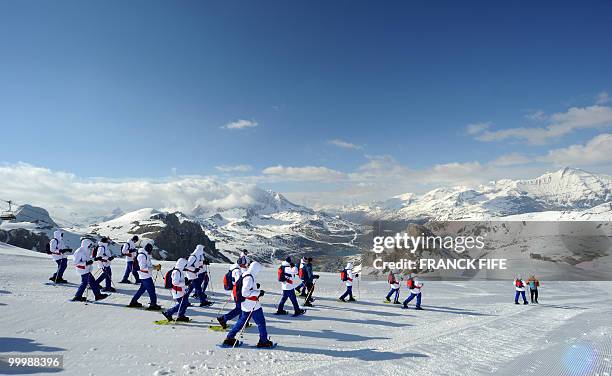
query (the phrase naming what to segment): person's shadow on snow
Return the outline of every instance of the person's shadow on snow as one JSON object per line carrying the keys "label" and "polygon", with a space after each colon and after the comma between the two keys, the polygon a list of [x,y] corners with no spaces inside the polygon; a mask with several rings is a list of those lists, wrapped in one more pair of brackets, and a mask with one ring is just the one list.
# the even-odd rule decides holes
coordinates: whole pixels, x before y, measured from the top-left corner
{"label": "person's shadow on snow", "polygon": [[[66,351],[64,348],[42,345],[34,340],[26,338],[0,337],[0,353],[39,353],[43,352],[52,353],[56,353]],[[8,361],[0,359],[0,374],[25,374],[50,373],[56,373],[64,370],[60,368],[23,367],[11,367]]]}
{"label": "person's shadow on snow", "polygon": [[278,348],[284,351],[299,353],[313,354],[317,354],[340,358],[352,358],[367,361],[389,361],[404,358],[426,358],[428,355],[417,353],[411,353],[409,352],[403,353],[380,351],[376,351],[369,348],[353,350],[345,350],[323,349],[299,347],[291,347],[280,344]]}
{"label": "person's shadow on snow", "polygon": [[327,329],[325,329],[318,331],[309,331],[275,327],[268,326],[267,329],[268,334],[279,336],[281,335],[292,336],[297,336],[317,338],[332,339],[342,342],[359,342],[373,340],[383,340],[390,339],[387,337],[370,337],[356,334],[339,332]]}

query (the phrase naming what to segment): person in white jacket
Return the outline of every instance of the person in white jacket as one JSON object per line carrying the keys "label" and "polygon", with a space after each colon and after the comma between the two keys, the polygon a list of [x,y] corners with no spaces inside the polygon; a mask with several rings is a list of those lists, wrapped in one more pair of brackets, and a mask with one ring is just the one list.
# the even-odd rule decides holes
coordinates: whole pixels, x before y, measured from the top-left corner
{"label": "person in white jacket", "polygon": [[[231,294],[231,298],[234,300],[235,306],[232,310],[225,314],[216,318],[222,328],[225,329],[227,328],[227,322],[233,319],[241,314],[241,301],[237,298],[235,288],[233,288]],[[246,269],[241,268],[236,262],[230,266],[229,270],[231,271],[232,281],[232,286],[236,286],[237,282],[242,277],[243,271],[246,272]]]}
{"label": "person in white jacket", "polygon": [[153,250],[153,246],[151,243],[147,243],[144,248],[139,249],[137,258],[139,266],[139,270],[138,271],[141,282],[139,289],[133,297],[128,306],[131,308],[141,308],[143,305],[137,301],[144,294],[145,290],[148,294],[150,299],[150,304],[147,310],[160,310],[163,308],[157,304],[157,298],[155,288],[152,277],[152,271],[161,269],[161,264],[153,265],[151,257],[151,254]]}
{"label": "person in white jacket", "polygon": [[64,278],[63,280],[63,275],[67,267],[67,258],[66,253],[71,250],[65,249],[63,238],[63,232],[60,230],[55,230],[53,236],[49,243],[49,251],[53,259],[57,265],[57,268],[53,275],[48,279],[55,283],[69,283]]}
{"label": "person in white jacket", "polygon": [[241,287],[240,292],[242,302],[241,307],[242,312],[240,317],[231,329],[223,343],[223,346],[230,347],[238,345],[237,341],[235,338],[236,334],[241,330],[250,318],[257,324],[259,332],[259,341],[257,345],[260,348],[273,347],[273,343],[268,339],[266,325],[262,307],[259,299],[264,295],[265,291],[259,289],[259,285],[256,281],[256,277],[261,269],[261,264],[255,261],[253,261],[238,283]]}
{"label": "person in white jacket", "polygon": [[136,244],[140,238],[135,234],[130,240],[123,244],[121,251],[122,256],[126,257],[126,268],[122,280],[118,283],[127,284],[131,284],[129,277],[131,273],[134,276],[136,285],[139,283],[139,277],[136,269],[137,262],[136,262],[137,251]]}
{"label": "person in white jacket", "polygon": [[415,309],[422,310],[421,305],[421,290],[424,284],[417,280],[414,276],[410,276],[407,281],[407,286],[410,291],[410,296],[403,302],[403,306],[402,308],[406,309],[409,307],[407,306],[416,296],[416,305]]}
{"label": "person in white jacket", "polygon": [[98,244],[95,260],[99,262],[99,267],[102,271],[101,276],[95,281],[100,285],[103,280],[105,282],[105,286],[101,291],[108,292],[117,292],[112,286],[112,279],[111,262],[114,258],[114,257],[110,249],[110,240],[106,237],[102,237]]}
{"label": "person in white jacket", "polygon": [[519,304],[519,296],[522,296],[523,302],[524,306],[525,305],[529,304],[526,298],[525,289],[525,284],[519,275],[514,281],[513,285],[515,286],[515,304]]}
{"label": "person in white jacket", "polygon": [[284,310],[284,305],[288,298],[293,305],[294,311],[294,317],[304,314],[306,311],[300,308],[296,297],[294,288],[297,282],[297,276],[298,270],[292,262],[290,256],[285,259],[278,270],[278,279],[281,284],[282,292],[282,296],[277,308],[276,315],[286,315],[289,313]]}
{"label": "person in white jacket", "polygon": [[390,290],[384,300],[388,303],[392,301],[390,299],[392,295],[394,295],[394,299],[393,304],[400,304],[399,299],[400,282],[395,274],[391,269],[388,276],[388,281],[390,288]]}
{"label": "person in white jacket", "polygon": [[198,244],[187,260],[187,263],[185,269],[187,278],[190,283],[187,292],[188,298],[195,289],[195,293],[200,301],[200,307],[210,306],[213,302],[208,301],[206,295],[202,290],[204,259],[204,245]]}
{"label": "person in white jacket", "polygon": [[81,283],[77,290],[75,295],[72,301],[79,301],[83,302],[87,300],[83,295],[88,285],[94,293],[95,300],[98,301],[104,299],[110,295],[100,293],[98,284],[95,281],[91,273],[93,261],[91,258],[92,241],[88,239],[83,239],[81,242],[81,246],[74,252],[74,263],[76,272],[81,276]]}
{"label": "person in white jacket", "polygon": [[162,313],[167,320],[172,321],[173,319],[173,315],[178,312],[178,316],[175,321],[189,322],[189,318],[184,315],[187,307],[188,299],[186,295],[185,276],[184,270],[187,263],[187,260],[183,258],[179,258],[176,263],[171,275],[172,285],[171,290],[173,299],[176,301],[176,305],[166,311],[162,311]]}
{"label": "person in white jacket", "polygon": [[359,276],[358,274],[354,274],[352,268],[353,270],[353,264],[350,262],[348,262],[342,274],[344,277],[343,281],[345,282],[346,286],[346,291],[340,296],[339,300],[345,302],[345,298],[348,296],[349,297],[348,301],[355,301],[352,293],[353,279]]}

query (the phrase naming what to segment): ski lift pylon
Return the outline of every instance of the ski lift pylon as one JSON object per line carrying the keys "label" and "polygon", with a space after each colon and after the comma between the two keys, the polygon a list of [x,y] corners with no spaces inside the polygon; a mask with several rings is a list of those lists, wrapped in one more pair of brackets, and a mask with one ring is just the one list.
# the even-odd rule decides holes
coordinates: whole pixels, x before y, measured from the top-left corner
{"label": "ski lift pylon", "polygon": [[15,220],[16,218],[15,214],[13,212],[11,207],[12,203],[12,201],[8,200],[10,201],[4,201],[8,203],[9,207],[8,206],[8,211],[5,211],[0,214],[0,220],[9,220],[7,221]]}

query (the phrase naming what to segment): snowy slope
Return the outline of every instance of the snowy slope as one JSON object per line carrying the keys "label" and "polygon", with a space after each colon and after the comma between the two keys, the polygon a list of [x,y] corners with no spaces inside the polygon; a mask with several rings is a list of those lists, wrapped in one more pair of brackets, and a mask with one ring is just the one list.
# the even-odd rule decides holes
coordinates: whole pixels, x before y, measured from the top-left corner
{"label": "snowy slope", "polygon": [[[157,326],[151,322],[162,317],[159,313],[124,308],[136,286],[119,285],[119,291],[103,302],[90,304],[67,302],[77,288],[72,285],[54,287],[43,283],[53,271],[53,263],[44,255],[0,244],[0,355],[23,351],[32,354],[63,354],[65,358],[65,375],[186,375],[194,374],[231,375],[360,375],[383,374],[434,375],[482,375],[494,373],[504,375],[592,375],[611,371],[612,319],[612,284],[607,282],[558,283],[542,281],[540,306],[516,306],[512,303],[513,289],[510,282],[472,282],[468,283],[426,282],[423,304],[425,311],[401,310],[396,306],[380,303],[388,288],[384,282],[361,281],[356,289],[360,302],[351,304],[334,301],[340,290],[337,274],[323,273],[317,287],[317,306],[298,319],[271,315],[279,298],[274,269],[264,269],[260,276],[261,287],[267,291],[263,299],[269,335],[280,344],[274,351],[243,348],[231,350],[216,348],[225,335],[207,329],[227,295],[219,290],[219,280],[225,269],[223,265],[213,265],[213,300],[219,303],[211,308],[189,308],[187,312],[195,321],[187,325]],[[256,344],[257,329],[251,328],[243,336],[247,344]],[[168,291],[161,288],[157,279],[158,291],[163,307],[170,304]],[[77,279],[71,263],[66,278],[72,282]],[[170,268],[172,263],[163,262],[163,270]],[[407,296],[403,287],[400,295]]]}
{"label": "snowy slope", "polygon": [[[611,176],[594,174],[578,169],[565,168],[554,172],[545,174],[535,179],[523,180],[501,180],[474,188],[464,187],[444,187],[433,190],[421,195],[407,194],[394,197],[386,201],[352,207],[337,208],[331,211],[336,212],[347,218],[361,221],[374,219],[393,220],[417,219],[454,220],[478,220],[499,217],[513,216],[514,220],[521,220],[520,215],[532,213],[548,212],[548,215],[540,215],[539,218],[550,220],[563,217],[566,221],[576,217],[582,220],[611,220],[612,214],[609,205],[612,201],[612,180]],[[554,212],[575,212],[571,215],[554,213]]]}

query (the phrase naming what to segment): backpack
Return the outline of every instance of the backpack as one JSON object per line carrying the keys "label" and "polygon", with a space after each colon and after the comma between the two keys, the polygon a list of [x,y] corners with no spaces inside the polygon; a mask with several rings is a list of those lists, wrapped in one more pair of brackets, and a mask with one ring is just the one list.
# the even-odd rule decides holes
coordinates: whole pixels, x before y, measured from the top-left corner
{"label": "backpack", "polygon": [[51,250],[50,246],[50,242],[48,243],[46,243],[45,248],[45,253],[50,254],[52,253]]}
{"label": "backpack", "polygon": [[407,286],[409,289],[413,289],[415,285],[414,282],[415,281],[411,278],[407,280]]}
{"label": "backpack", "polygon": [[234,285],[233,290],[234,295],[237,303],[241,303],[245,301],[246,300],[242,294],[243,281],[246,276],[250,276],[252,278],[254,277],[250,274],[246,274],[244,275],[243,275],[238,279]]}
{"label": "backpack", "polygon": [[281,282],[286,282],[287,280],[286,276],[284,272],[284,267],[281,265],[278,270],[278,281]]}
{"label": "backpack", "polygon": [[516,287],[524,287],[522,280],[518,280],[518,278],[515,282]]}
{"label": "backpack", "polygon": [[341,281],[347,281],[348,279],[348,274],[346,269],[343,269],[340,273],[340,277]]}
{"label": "backpack", "polygon": [[228,272],[224,275],[223,280],[223,286],[226,291],[229,291],[233,289],[234,285],[233,281],[232,272],[234,270],[228,270]]}
{"label": "backpack", "polygon": [[164,276],[164,286],[167,290],[168,289],[172,288],[173,284],[172,283],[172,272],[179,269],[173,268],[165,273]]}
{"label": "backpack", "polygon": [[388,277],[388,282],[389,284],[393,284],[397,282],[396,281],[395,278],[393,274],[390,274]]}
{"label": "backpack", "polygon": [[299,267],[298,274],[299,278],[302,279],[303,279],[303,268],[301,267]]}

